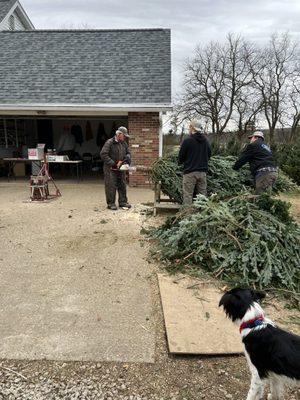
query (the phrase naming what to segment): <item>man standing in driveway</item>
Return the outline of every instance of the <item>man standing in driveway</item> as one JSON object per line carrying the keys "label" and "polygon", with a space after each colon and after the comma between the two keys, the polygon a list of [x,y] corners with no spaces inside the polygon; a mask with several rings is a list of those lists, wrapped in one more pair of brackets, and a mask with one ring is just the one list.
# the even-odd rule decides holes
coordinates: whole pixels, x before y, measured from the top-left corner
{"label": "man standing in driveway", "polygon": [[202,128],[200,122],[196,120],[191,120],[189,127],[190,136],[184,140],[180,148],[178,160],[179,164],[183,164],[184,169],[183,182],[183,204],[186,205],[192,204],[194,194],[200,194],[207,195],[207,187],[206,174],[208,170],[208,162],[211,156],[211,149],[208,140],[202,132]]}
{"label": "man standing in driveway", "polygon": [[251,135],[249,136],[250,142],[242,153],[240,157],[236,162],[233,167],[233,169],[237,170],[241,168],[244,164],[249,163],[251,173],[255,180],[255,194],[259,195],[263,192],[273,187],[277,179],[277,168],[274,163],[272,152],[268,145],[264,141],[264,135],[262,131],[256,131]]}
{"label": "man standing in driveway", "polygon": [[125,138],[129,137],[127,128],[123,127],[118,128],[114,137],[107,140],[100,153],[101,158],[104,164],[104,175],[106,199],[107,203],[107,208],[111,210],[117,210],[116,201],[116,191],[118,191],[118,197],[119,205],[121,208],[128,209],[132,206],[128,203],[126,189],[126,180],[125,171],[120,170],[120,167],[124,164],[130,164],[131,158],[128,145]]}

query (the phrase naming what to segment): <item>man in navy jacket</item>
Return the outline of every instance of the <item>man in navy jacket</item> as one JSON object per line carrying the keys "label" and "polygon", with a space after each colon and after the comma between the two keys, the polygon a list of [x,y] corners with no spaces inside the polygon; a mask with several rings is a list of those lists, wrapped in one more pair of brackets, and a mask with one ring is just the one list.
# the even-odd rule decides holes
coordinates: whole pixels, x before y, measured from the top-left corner
{"label": "man in navy jacket", "polygon": [[252,135],[249,136],[250,142],[242,153],[240,157],[236,162],[233,167],[233,169],[237,170],[241,168],[244,164],[249,163],[251,173],[255,180],[255,193],[260,194],[265,191],[272,188],[275,183],[277,179],[277,169],[274,163],[272,152],[268,145],[264,141],[264,136],[263,132],[259,131],[255,131]]}
{"label": "man in navy jacket", "polygon": [[183,204],[185,205],[192,204],[194,194],[196,195],[200,193],[207,196],[207,187],[206,174],[208,170],[208,162],[211,156],[211,149],[208,140],[202,132],[202,128],[200,122],[196,120],[190,121],[189,130],[190,136],[186,139],[183,142],[180,149],[178,159],[179,164],[183,164],[184,169],[183,182]]}

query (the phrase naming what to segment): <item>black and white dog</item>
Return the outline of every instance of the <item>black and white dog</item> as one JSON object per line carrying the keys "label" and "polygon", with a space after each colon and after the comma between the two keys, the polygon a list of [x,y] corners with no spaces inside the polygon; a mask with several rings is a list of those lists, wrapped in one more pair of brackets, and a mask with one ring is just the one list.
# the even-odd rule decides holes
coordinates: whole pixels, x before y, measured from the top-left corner
{"label": "black and white dog", "polygon": [[264,317],[264,313],[258,302],[266,296],[263,292],[247,289],[241,289],[237,288],[229,291],[224,294],[219,302],[219,306],[223,306],[225,312],[230,319],[239,327],[242,339],[245,349],[245,354],[252,376],[250,389],[248,393],[247,400],[260,400],[264,398],[264,388],[267,383],[270,385],[270,393],[267,398],[270,400],[280,400],[284,398],[284,394],[285,386],[300,385],[300,337],[285,331],[275,326],[273,322]]}

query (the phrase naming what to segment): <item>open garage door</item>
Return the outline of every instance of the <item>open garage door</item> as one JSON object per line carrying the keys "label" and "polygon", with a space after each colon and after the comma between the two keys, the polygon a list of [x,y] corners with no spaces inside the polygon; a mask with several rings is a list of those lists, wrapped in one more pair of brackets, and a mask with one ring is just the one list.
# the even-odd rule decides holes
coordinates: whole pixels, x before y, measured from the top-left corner
{"label": "open garage door", "polygon": [[[91,116],[69,117],[58,116],[44,117],[24,117],[0,116],[0,159],[6,157],[21,157],[26,158],[28,148],[36,147],[37,143],[45,143],[46,151],[53,153],[67,155],[70,160],[82,160],[82,170],[84,178],[98,178],[102,173],[102,163],[100,159],[100,152],[106,140],[114,135],[116,130],[120,125],[128,127],[128,116],[117,116],[89,117]],[[66,179],[73,175],[70,166],[55,165],[51,165],[56,179],[62,178]],[[28,176],[32,172],[27,168],[18,166],[17,176]],[[5,175],[5,169],[1,174]],[[71,140],[66,139],[68,136]]]}

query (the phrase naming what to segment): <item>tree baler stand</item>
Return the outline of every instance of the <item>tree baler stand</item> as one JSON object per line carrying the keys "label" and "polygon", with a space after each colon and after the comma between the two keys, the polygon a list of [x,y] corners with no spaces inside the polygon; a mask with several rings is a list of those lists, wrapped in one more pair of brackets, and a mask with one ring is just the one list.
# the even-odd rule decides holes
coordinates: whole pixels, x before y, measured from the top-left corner
{"label": "tree baler stand", "polygon": [[[49,172],[49,165],[46,156],[42,162],[43,164],[40,170],[37,175],[31,175],[30,180],[30,201],[44,201],[59,197],[61,196],[61,193],[54,181]],[[49,183],[52,183],[54,187],[54,194],[50,194],[49,187]]]}

